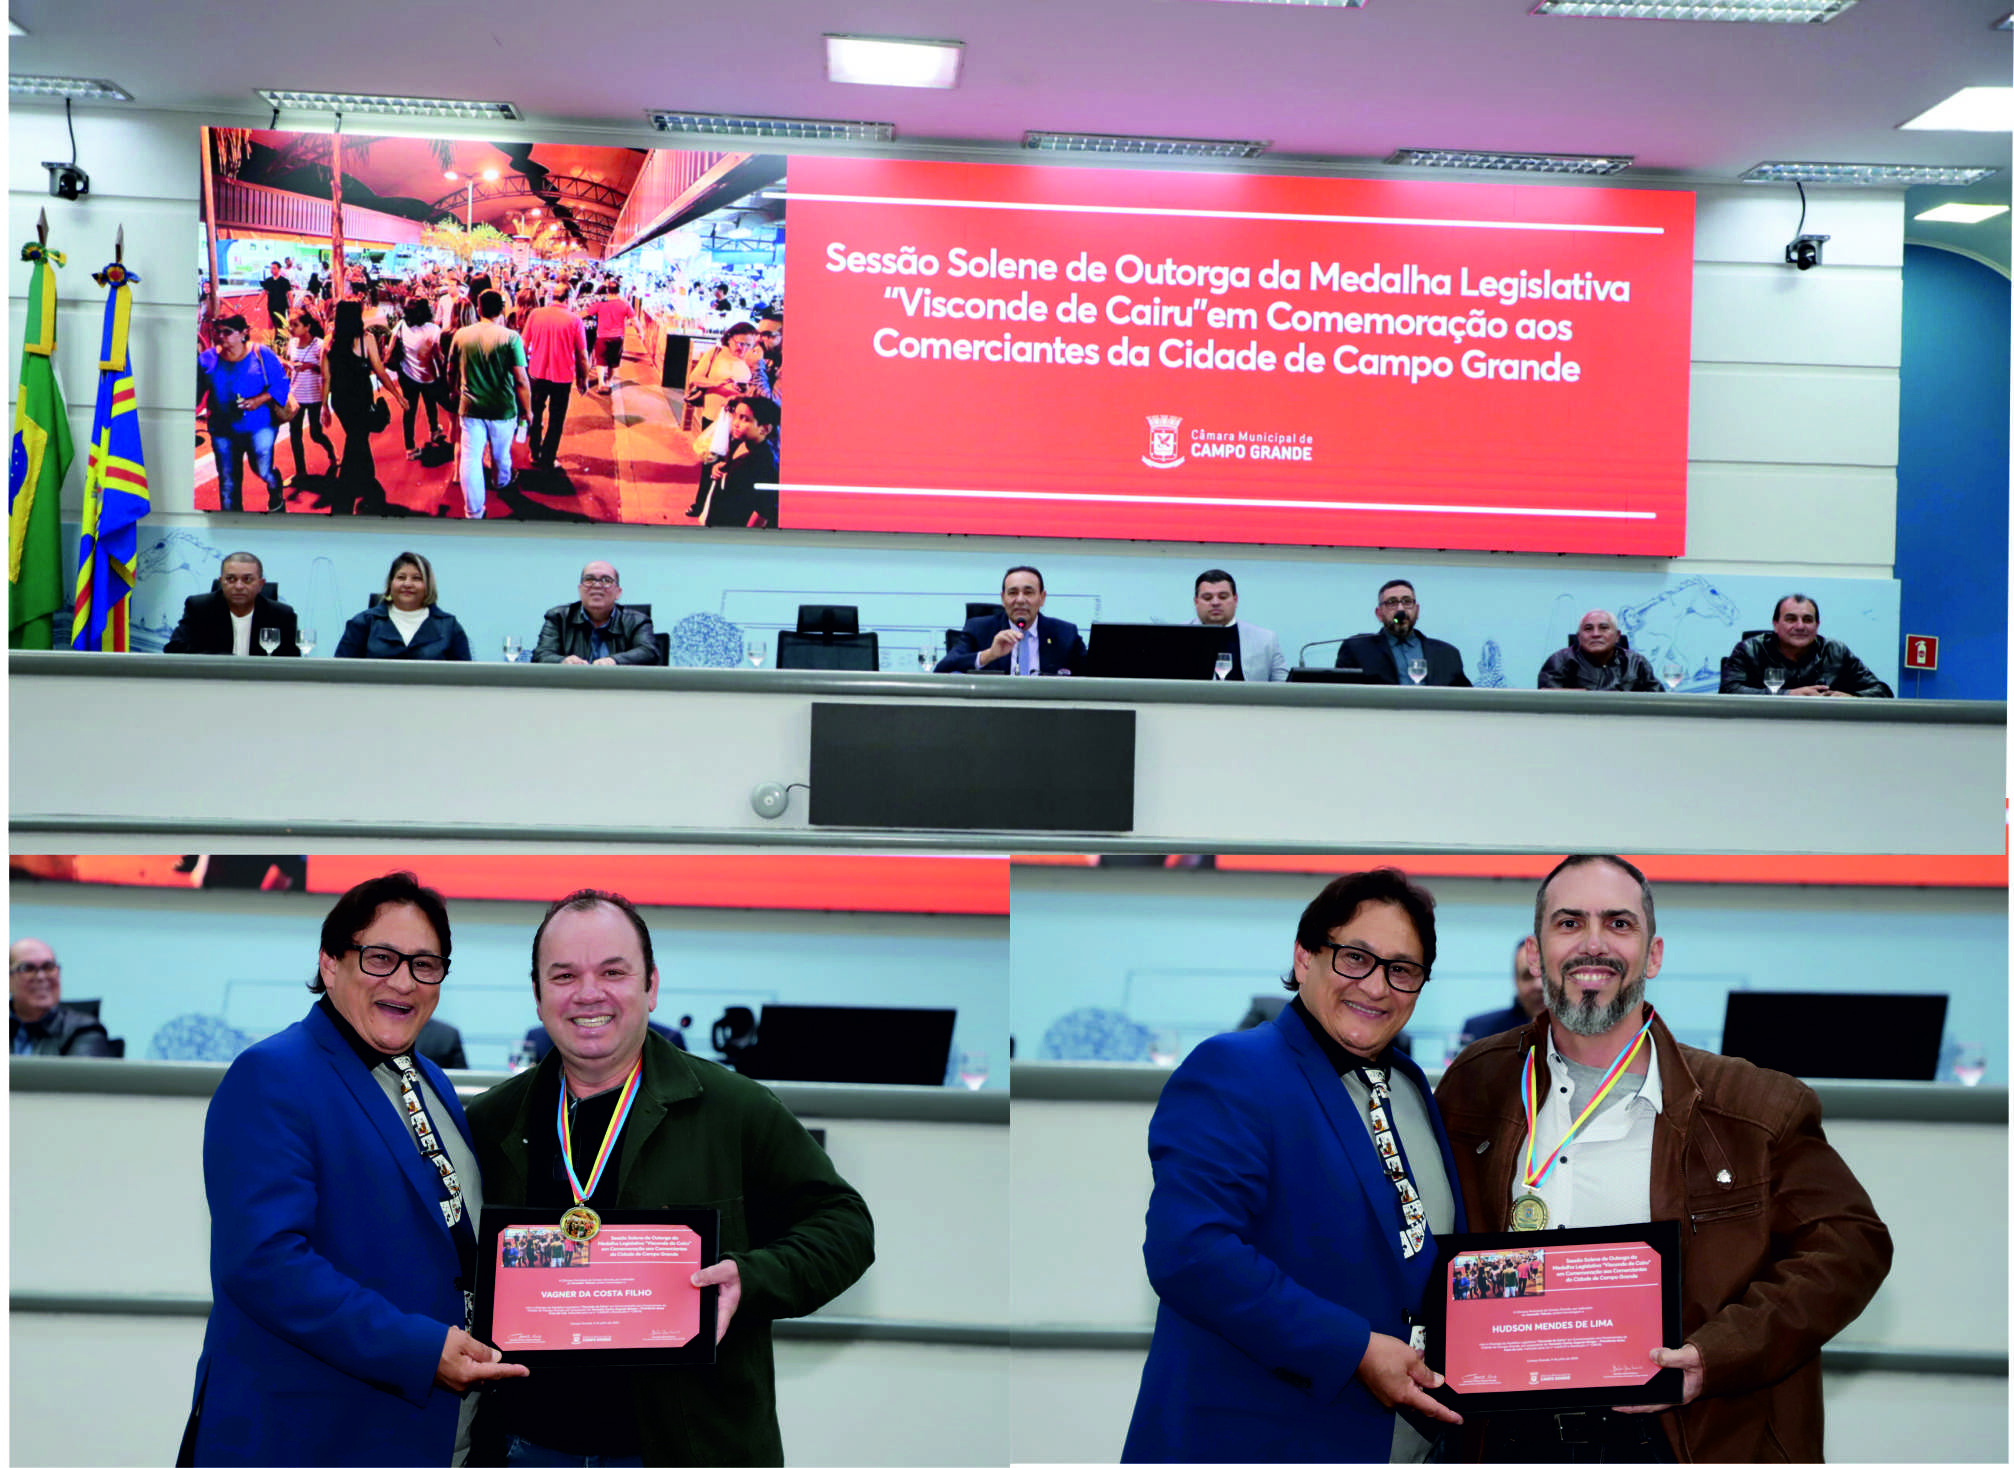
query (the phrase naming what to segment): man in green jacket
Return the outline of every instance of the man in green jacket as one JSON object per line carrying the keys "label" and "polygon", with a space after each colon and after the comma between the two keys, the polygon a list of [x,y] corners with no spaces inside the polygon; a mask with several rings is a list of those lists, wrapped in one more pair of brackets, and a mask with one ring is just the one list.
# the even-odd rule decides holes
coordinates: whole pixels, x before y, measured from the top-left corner
{"label": "man in green jacket", "polygon": [[[583,889],[552,905],[533,939],[532,978],[538,1013],[555,1046],[542,1063],[474,1100],[467,1109],[489,1204],[562,1210],[583,1202],[596,1209],[718,1208],[721,1260],[693,1275],[695,1285],[718,1285],[718,1359],[712,1368],[689,1368],[547,1369],[485,1395],[476,1423],[476,1461],[523,1463],[782,1465],[783,1453],[776,1411],[770,1321],[814,1312],[854,1283],[873,1261],[872,1221],[861,1197],[836,1174],[824,1152],[769,1089],[713,1063],[692,1058],[647,1030],[660,991],[648,928],[632,904],[614,893]],[[560,1155],[556,1121],[563,1107],[569,1119],[572,1174]],[[612,1123],[620,1132],[598,1177],[594,1163]],[[625,1118],[620,1109],[633,1070],[640,1076]]]}

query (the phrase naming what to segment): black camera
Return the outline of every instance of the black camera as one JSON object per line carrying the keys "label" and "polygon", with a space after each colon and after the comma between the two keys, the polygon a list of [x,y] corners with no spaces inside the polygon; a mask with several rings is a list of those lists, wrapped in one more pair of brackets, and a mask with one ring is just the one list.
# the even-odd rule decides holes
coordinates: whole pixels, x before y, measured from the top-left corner
{"label": "black camera", "polygon": [[1830,235],[1799,234],[1785,249],[1784,262],[1794,266],[1802,272],[1823,264],[1823,245],[1830,239]]}
{"label": "black camera", "polygon": [[46,162],[42,165],[49,170],[49,193],[53,196],[72,202],[89,193],[89,181],[87,173],[73,164],[58,162]]}

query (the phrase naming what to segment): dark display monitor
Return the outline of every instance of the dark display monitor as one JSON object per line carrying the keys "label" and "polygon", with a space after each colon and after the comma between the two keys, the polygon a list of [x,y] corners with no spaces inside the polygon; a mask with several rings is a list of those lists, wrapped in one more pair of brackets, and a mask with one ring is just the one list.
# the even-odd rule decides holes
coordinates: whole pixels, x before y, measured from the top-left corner
{"label": "dark display monitor", "polygon": [[764,1005],[754,1045],[736,1068],[757,1079],[813,1082],[939,1086],[946,1081],[957,1010],[851,1006]]}
{"label": "dark display monitor", "polygon": [[1802,1078],[1931,1081],[1936,1077],[1948,1001],[1945,994],[1891,994],[1734,991],[1728,994],[1721,1052]]}
{"label": "dark display monitor", "polygon": [[1232,654],[1234,673],[1238,672],[1239,644],[1235,627],[1120,623],[1096,623],[1091,626],[1086,672],[1093,677],[1211,681],[1219,654]]}

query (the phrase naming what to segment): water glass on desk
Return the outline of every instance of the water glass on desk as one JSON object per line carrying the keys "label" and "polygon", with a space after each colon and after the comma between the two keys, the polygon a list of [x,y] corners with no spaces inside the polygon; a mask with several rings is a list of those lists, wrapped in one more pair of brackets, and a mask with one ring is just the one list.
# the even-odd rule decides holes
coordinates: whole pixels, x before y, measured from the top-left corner
{"label": "water glass on desk", "polygon": [[1675,659],[1666,659],[1660,667],[1660,678],[1669,691],[1676,692],[1685,680],[1686,670],[1683,664]]}
{"label": "water glass on desk", "polygon": [[958,1061],[957,1078],[967,1089],[975,1091],[983,1087],[990,1073],[987,1053],[982,1051],[965,1051],[960,1053]]}
{"label": "water glass on desk", "polygon": [[516,663],[522,658],[522,646],[520,638],[516,636],[506,636],[503,640],[502,648],[505,659],[508,663]]}
{"label": "water glass on desk", "polygon": [[301,655],[305,657],[311,655],[318,640],[315,628],[311,626],[302,626],[297,629],[297,646]]}
{"label": "water glass on desk", "polygon": [[1222,681],[1228,678],[1233,666],[1233,656],[1229,651],[1218,653],[1213,668],[1213,680]]}
{"label": "water glass on desk", "polygon": [[1423,684],[1427,676],[1428,670],[1427,663],[1422,659],[1415,658],[1410,660],[1407,666],[1407,676],[1415,686]]}
{"label": "water glass on desk", "polygon": [[276,654],[281,642],[281,635],[279,629],[270,625],[259,630],[259,644],[263,651],[270,656]]}
{"label": "water glass on desk", "polygon": [[1786,681],[1786,670],[1779,667],[1769,667],[1764,674],[1764,685],[1769,694],[1773,695],[1781,693]]}
{"label": "water glass on desk", "polygon": [[762,666],[768,655],[768,645],[765,639],[749,639],[745,645],[745,654],[751,667],[758,669]]}

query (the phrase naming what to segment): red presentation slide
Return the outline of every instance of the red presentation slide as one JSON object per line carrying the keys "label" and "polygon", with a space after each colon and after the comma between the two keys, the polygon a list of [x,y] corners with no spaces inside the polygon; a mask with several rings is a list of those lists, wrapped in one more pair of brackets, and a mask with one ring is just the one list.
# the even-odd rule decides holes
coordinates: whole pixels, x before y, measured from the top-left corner
{"label": "red presentation slide", "polygon": [[1622,1243],[1499,1250],[1458,1255],[1449,1265],[1445,1378],[1457,1392],[1541,1391],[1641,1385],[1657,1373],[1648,1352],[1662,1342],[1661,1257],[1648,1244]]}
{"label": "red presentation slide", "polygon": [[782,524],[810,528],[1669,555],[1684,552],[1693,195],[1593,187],[1340,180],[792,156],[786,172],[791,239],[789,453],[783,467]]}
{"label": "red presentation slide", "polygon": [[554,1226],[513,1226],[499,1232],[492,1343],[503,1350],[579,1350],[675,1347],[690,1341],[699,1329],[701,1295],[688,1281],[701,1264],[701,1240],[684,1226],[605,1226],[589,1241],[566,1240]]}

